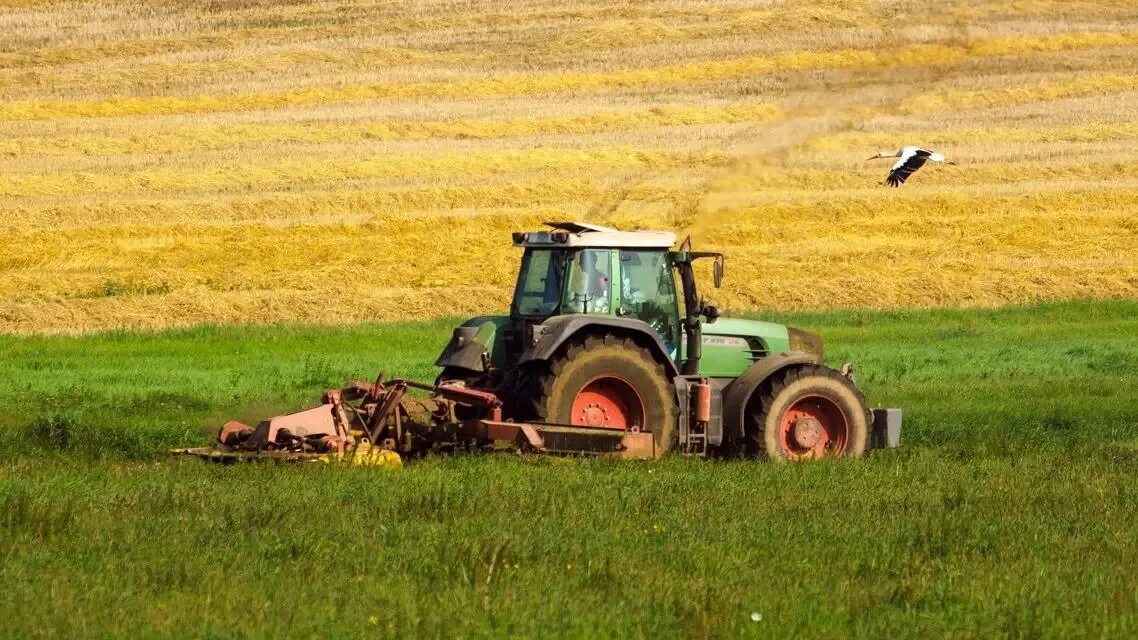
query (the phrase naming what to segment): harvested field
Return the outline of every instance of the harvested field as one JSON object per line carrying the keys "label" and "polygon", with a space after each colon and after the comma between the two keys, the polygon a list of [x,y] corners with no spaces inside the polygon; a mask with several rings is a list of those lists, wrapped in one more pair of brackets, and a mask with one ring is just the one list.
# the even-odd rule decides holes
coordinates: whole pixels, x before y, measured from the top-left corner
{"label": "harvested field", "polygon": [[[0,333],[75,333],[110,328],[163,328],[204,322],[333,322],[481,312],[504,307],[517,261],[507,233],[559,218],[691,232],[698,246],[728,252],[728,279],[717,300],[727,309],[795,310],[953,305],[987,306],[1047,299],[1138,296],[1138,81],[1138,8],[1133,3],[954,0],[919,6],[890,2],[800,0],[706,3],[683,0],[638,3],[336,2],[260,3],[17,2],[0,9],[0,263]],[[878,186],[889,164],[862,159],[902,144],[923,144],[945,152],[959,166],[926,168],[899,191]]]}

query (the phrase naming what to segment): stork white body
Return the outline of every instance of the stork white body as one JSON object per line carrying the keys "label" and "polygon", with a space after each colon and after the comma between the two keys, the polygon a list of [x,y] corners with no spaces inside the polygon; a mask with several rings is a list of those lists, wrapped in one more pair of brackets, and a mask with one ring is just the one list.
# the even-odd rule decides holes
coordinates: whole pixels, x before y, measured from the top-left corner
{"label": "stork white body", "polygon": [[881,152],[867,160],[886,158],[900,158],[893,166],[883,184],[898,187],[906,181],[908,177],[918,170],[928,161],[950,164],[955,164],[946,160],[943,154],[924,149],[916,146],[906,146],[895,152]]}

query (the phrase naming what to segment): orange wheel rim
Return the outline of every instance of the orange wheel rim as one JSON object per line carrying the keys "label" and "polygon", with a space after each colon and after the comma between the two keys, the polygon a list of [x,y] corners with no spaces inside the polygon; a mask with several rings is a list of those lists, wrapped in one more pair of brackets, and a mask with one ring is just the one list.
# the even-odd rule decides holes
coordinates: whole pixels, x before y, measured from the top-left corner
{"label": "orange wheel rim", "polygon": [[779,420],[778,429],[779,442],[788,459],[808,459],[839,456],[846,451],[849,440],[850,427],[848,418],[838,403],[829,398],[819,395],[808,395],[800,398],[784,410]]}
{"label": "orange wheel rim", "polygon": [[644,402],[637,390],[626,380],[618,376],[604,375],[593,378],[583,386],[574,399],[571,410],[571,423],[575,425],[619,429],[624,430],[635,427],[644,427],[646,411]]}

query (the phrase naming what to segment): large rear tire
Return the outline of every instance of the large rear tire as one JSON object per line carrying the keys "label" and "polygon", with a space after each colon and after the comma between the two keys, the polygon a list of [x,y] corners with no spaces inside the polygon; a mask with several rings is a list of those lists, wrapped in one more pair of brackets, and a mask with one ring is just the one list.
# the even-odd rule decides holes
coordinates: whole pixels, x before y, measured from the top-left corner
{"label": "large rear tire", "polygon": [[780,461],[843,457],[860,457],[866,450],[869,436],[870,414],[862,394],[846,377],[834,370],[823,366],[809,365],[794,368],[779,374],[753,397],[748,412],[748,437],[752,449],[760,456]]}
{"label": "large rear tire", "polygon": [[618,429],[634,429],[653,434],[655,456],[659,457],[672,448],[677,411],[673,388],[666,371],[650,354],[630,340],[613,336],[587,338],[573,343],[550,362],[550,367],[540,375],[533,411],[538,419],[552,423]]}

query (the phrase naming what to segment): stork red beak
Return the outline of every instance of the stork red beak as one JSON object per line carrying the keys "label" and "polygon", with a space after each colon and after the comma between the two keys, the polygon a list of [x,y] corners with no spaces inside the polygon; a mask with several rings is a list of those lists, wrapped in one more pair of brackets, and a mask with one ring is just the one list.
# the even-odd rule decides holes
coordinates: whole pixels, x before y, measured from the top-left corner
{"label": "stork red beak", "polygon": [[881,156],[877,155],[874,155],[876,156],[872,156],[866,159],[866,161],[877,159]]}

